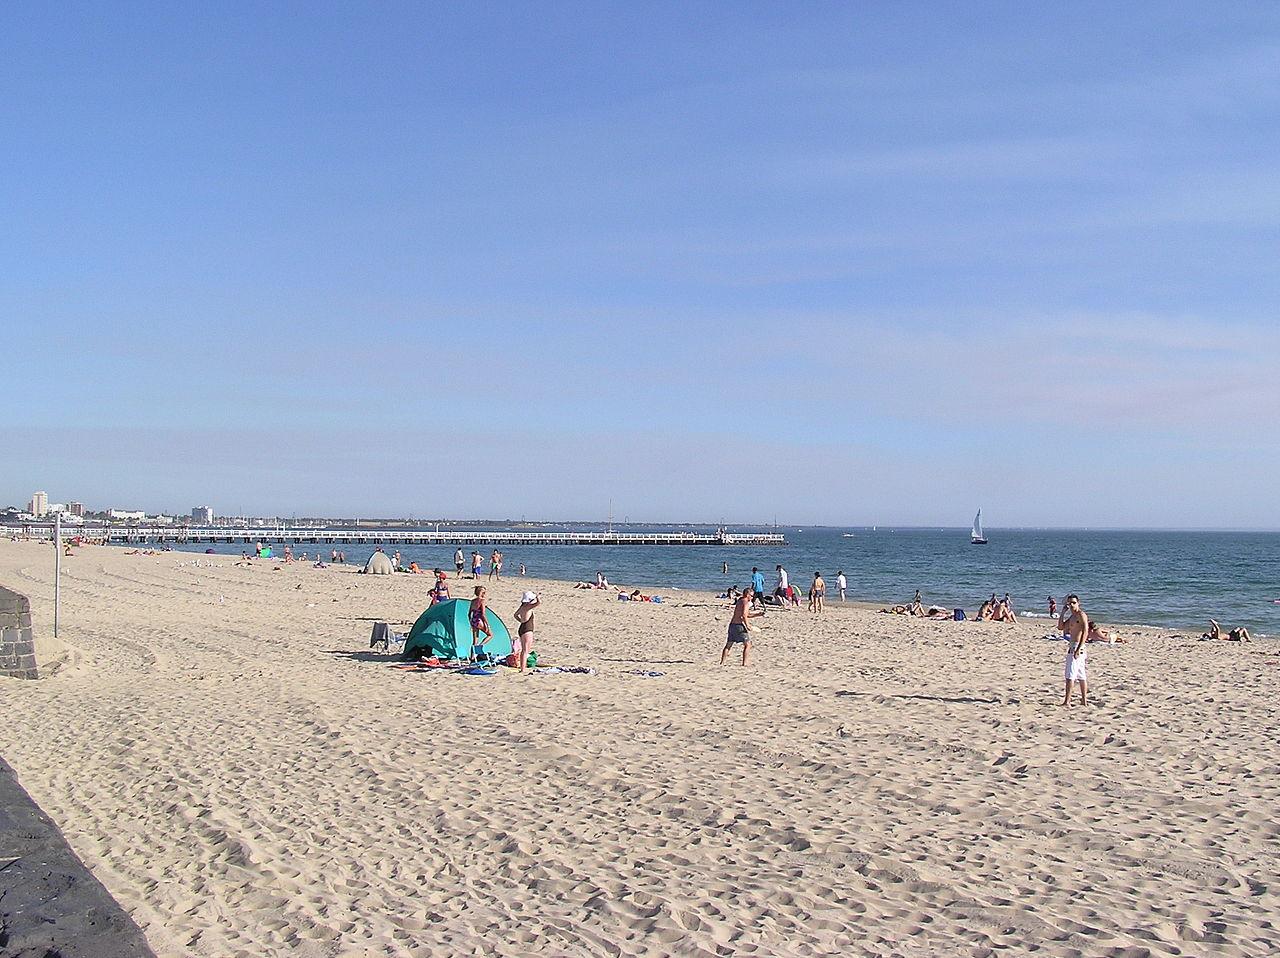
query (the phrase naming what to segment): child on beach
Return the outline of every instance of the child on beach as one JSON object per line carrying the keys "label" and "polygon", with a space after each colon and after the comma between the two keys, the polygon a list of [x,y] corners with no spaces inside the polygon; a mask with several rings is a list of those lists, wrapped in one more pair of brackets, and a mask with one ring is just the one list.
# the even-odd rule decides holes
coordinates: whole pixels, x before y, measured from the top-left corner
{"label": "child on beach", "polygon": [[[469,610],[469,620],[473,636],[472,659],[474,660],[477,651],[493,638],[492,632],[487,622],[486,591],[485,586],[475,586],[475,597],[471,600]],[[481,641],[480,636],[483,632],[485,639]]]}
{"label": "child on beach", "polygon": [[433,570],[435,577],[434,587],[431,591],[432,600],[430,604],[433,605],[446,601],[450,598],[449,589],[446,579],[446,574],[440,569]]}

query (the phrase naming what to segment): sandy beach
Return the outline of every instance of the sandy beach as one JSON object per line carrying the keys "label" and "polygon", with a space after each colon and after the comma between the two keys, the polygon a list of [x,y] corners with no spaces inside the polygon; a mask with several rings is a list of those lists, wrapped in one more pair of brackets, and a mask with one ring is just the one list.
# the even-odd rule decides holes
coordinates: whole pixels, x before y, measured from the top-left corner
{"label": "sandy beach", "polygon": [[1277,741],[1280,655],[1270,643],[1208,645],[1162,631],[1125,632],[1132,644],[1090,647],[1091,706],[1061,710],[1063,644],[1046,640],[1047,620],[1010,625],[909,620],[836,604],[824,615],[770,611],[749,668],[717,665],[730,609],[707,594],[669,593],[665,604],[619,603],[612,592],[574,591],[568,584],[511,578],[491,587],[492,606],[508,620],[524,587],[545,592],[537,629],[543,662],[596,668],[596,674],[466,676],[399,671],[367,647],[372,621],[410,622],[426,606],[427,577],[353,575],[355,567],[326,569],[180,553],[133,557],[113,548],[83,548],[63,563],[62,644],[52,644],[52,557],[49,545],[0,542],[0,582],[31,597],[47,677],[36,682],[0,679],[0,752],[80,857],[138,923],[157,954],[210,956],[557,955],[981,955],[1001,950],[1054,956],[1269,955],[1280,949]]}

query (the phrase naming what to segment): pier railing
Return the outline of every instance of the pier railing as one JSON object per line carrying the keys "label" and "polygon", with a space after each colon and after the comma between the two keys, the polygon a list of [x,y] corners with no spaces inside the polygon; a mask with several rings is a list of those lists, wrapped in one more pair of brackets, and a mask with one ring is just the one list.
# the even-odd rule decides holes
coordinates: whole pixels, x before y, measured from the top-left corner
{"label": "pier railing", "polygon": [[[138,525],[86,528],[80,532],[84,537],[118,543],[261,543],[338,545],[349,544],[440,545],[496,545],[709,546],[781,546],[786,544],[782,533],[694,533],[612,532],[477,530],[456,529],[444,531],[364,528],[278,527],[179,527]],[[9,532],[21,532],[42,537],[51,535],[53,528],[27,524],[22,530],[10,528]]]}

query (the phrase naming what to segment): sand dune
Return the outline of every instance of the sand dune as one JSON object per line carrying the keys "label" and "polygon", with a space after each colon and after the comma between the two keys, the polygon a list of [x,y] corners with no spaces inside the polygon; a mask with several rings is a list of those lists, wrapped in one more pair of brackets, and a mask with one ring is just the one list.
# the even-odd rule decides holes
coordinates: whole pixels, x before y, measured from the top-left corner
{"label": "sand dune", "polygon": [[[1090,652],[1095,705],[1059,710],[1062,645],[1040,639],[1047,625],[915,622],[853,609],[768,614],[752,668],[716,666],[728,616],[724,604],[700,594],[677,594],[665,605],[617,603],[611,596],[547,582],[538,630],[544,659],[597,667],[597,674],[476,677],[396,671],[366,648],[371,619],[411,620],[425,604],[425,578],[356,576],[343,569],[235,567],[229,558],[170,553],[154,558],[86,548],[64,563],[63,643],[53,677],[35,683],[0,679],[0,753],[161,955],[976,955],[1001,950],[1059,956],[1264,955],[1280,950],[1277,742],[1278,656],[1271,645],[1212,646],[1156,633]],[[0,581],[31,596],[40,632],[51,629],[50,548],[0,542]],[[527,579],[493,586],[494,607],[508,618]]]}

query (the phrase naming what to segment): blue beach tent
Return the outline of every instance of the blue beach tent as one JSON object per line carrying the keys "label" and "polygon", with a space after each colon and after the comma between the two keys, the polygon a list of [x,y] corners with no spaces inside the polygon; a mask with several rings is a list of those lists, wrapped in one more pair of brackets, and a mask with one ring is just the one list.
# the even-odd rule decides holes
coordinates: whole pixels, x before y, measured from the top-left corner
{"label": "blue beach tent", "polygon": [[[421,614],[409,632],[404,650],[406,660],[435,656],[442,659],[468,658],[471,652],[472,634],[469,619],[470,600],[450,599],[430,607]],[[513,651],[510,634],[506,626],[492,609],[486,609],[486,620],[494,637],[483,646],[483,652],[501,660]]]}

